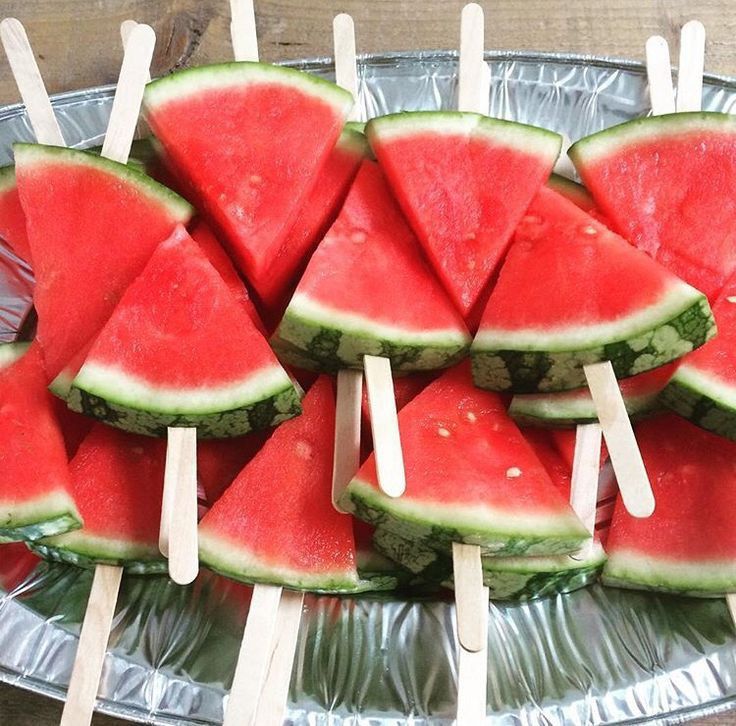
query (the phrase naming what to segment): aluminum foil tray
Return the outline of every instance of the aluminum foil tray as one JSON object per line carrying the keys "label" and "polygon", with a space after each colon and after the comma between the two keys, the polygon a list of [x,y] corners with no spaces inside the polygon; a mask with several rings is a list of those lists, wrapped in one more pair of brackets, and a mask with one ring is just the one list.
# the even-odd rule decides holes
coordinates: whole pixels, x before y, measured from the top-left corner
{"label": "aluminum foil tray", "polygon": [[[489,724],[607,724],[647,720],[673,724],[694,715],[728,708],[736,699],[736,637],[724,601],[685,599],[595,587],[572,594],[522,605],[489,606]],[[452,603],[436,601],[408,601],[385,598],[343,599],[307,596],[291,686],[288,723],[304,725],[451,724],[456,700],[456,650]],[[204,572],[191,587],[179,588],[163,578],[125,577],[99,694],[99,709],[107,713],[154,724],[208,724],[221,722],[248,603],[249,590]],[[641,64],[590,57],[521,53],[489,53],[493,79],[490,97],[490,114],[560,130],[573,140],[648,111],[645,76]],[[7,592],[0,590],[0,680],[62,699],[70,675],[80,623],[91,582],[91,574],[68,566],[40,564]],[[455,87],[456,55],[442,51],[368,56],[360,59],[360,103],[366,117],[401,110],[452,108]],[[111,87],[58,95],[53,102],[68,143],[82,147],[100,142],[111,106]],[[11,255],[0,255],[0,338],[11,339],[30,300],[30,278]],[[0,163],[10,162],[12,141],[34,138],[21,106],[0,108]],[[703,108],[729,112],[736,101],[736,81],[707,76]],[[333,76],[331,61],[317,58],[290,64],[327,77]]]}

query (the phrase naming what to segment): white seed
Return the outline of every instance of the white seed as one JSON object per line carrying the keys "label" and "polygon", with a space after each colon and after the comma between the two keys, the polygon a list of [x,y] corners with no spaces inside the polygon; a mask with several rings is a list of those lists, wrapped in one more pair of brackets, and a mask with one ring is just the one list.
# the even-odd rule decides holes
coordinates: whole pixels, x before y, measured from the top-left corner
{"label": "white seed", "polygon": [[736,296],[729,296],[725,299],[730,303],[736,303]]}
{"label": "white seed", "polygon": [[585,225],[581,230],[583,234],[590,235],[595,235],[599,232],[598,231],[594,226],[590,225]]}
{"label": "white seed", "polygon": [[449,430],[443,427],[439,427],[438,430],[438,434],[443,437],[446,438],[450,437],[451,434]]}
{"label": "white seed", "polygon": [[249,181],[251,185],[255,186],[260,185],[263,181],[262,177],[259,175],[255,174],[250,176]]}
{"label": "white seed", "polygon": [[312,453],[312,449],[311,445],[307,442],[302,440],[296,443],[296,454],[301,458],[305,459],[309,459]]}
{"label": "white seed", "polygon": [[351,241],[356,244],[362,244],[366,242],[367,236],[365,232],[361,231],[357,231],[352,233],[351,237]]}
{"label": "white seed", "polygon": [[522,474],[522,470],[517,467],[512,467],[507,470],[506,474],[507,478],[517,478],[521,476]]}
{"label": "white seed", "polygon": [[473,423],[476,422],[477,418],[475,414],[471,411],[466,412],[466,418],[469,422]]}

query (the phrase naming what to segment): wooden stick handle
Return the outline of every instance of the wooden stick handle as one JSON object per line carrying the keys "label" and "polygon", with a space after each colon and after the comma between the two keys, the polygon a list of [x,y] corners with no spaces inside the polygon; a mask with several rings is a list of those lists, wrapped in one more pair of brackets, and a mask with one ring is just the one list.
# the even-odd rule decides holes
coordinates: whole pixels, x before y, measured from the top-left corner
{"label": "wooden stick handle", "polygon": [[230,31],[235,61],[246,61],[259,62],[259,55],[254,5],[253,0],[230,0],[231,18]]}
{"label": "wooden stick handle", "polygon": [[452,547],[455,597],[458,638],[462,647],[474,653],[485,648],[487,640],[488,590],[484,587],[481,554],[479,546],[454,542]]}
{"label": "wooden stick handle", "polygon": [[[121,39],[124,50],[130,38],[130,35],[135,28],[139,24],[134,20],[129,19],[129,20],[122,21],[120,28]],[[150,70],[147,74],[147,82],[150,82],[151,79]]]}
{"label": "wooden stick handle", "polygon": [[303,608],[304,593],[284,590],[278,609],[276,628],[276,638],[264,686],[258,704],[255,723],[259,726],[281,726],[284,722],[284,716],[288,700],[288,695]]}
{"label": "wooden stick handle", "polygon": [[[486,722],[487,696],[487,678],[488,658],[487,645],[484,644],[483,648],[477,651],[468,651],[460,645],[459,649],[458,676],[458,690],[456,726],[477,726]],[[485,588],[486,603],[488,600],[488,589]]]}
{"label": "wooden stick handle", "polygon": [[111,114],[101,152],[102,156],[122,163],[127,162],[139,115],[145,85],[150,77],[150,66],[156,39],[153,29],[146,24],[138,24],[131,31],[125,47],[124,57],[112,106]]}
{"label": "wooden stick handle", "polygon": [[279,605],[282,595],[282,587],[267,585],[256,585],[253,590],[251,602],[228,701],[226,706],[223,726],[255,726],[258,703],[264,684],[273,648]]}
{"label": "wooden stick handle", "polygon": [[86,726],[91,723],[97,693],[122,576],[122,568],[97,564],[82,628],[66,700],[59,726]]}
{"label": "wooden stick handle", "polygon": [[365,355],[364,360],[364,370],[371,420],[371,426],[379,487],[388,496],[401,497],[406,489],[406,482],[394,390],[390,362],[387,358]]}
{"label": "wooden stick handle", "polygon": [[199,569],[198,558],[198,532],[197,525],[198,505],[197,482],[197,441],[195,428],[170,428],[168,434],[163,503],[159,545],[164,537],[160,535],[168,529],[168,539],[169,575],[174,582],[181,585],[189,584],[196,578]]}
{"label": "wooden stick handle", "polygon": [[596,519],[600,465],[602,432],[599,423],[577,425],[571,483],[570,504],[573,509],[590,534],[593,535]]}
{"label": "wooden stick handle", "polygon": [[481,6],[476,3],[469,3],[462,9],[461,18],[460,49],[458,77],[458,110],[463,111],[481,113],[487,113],[488,105],[488,98],[486,95],[484,107],[480,104],[485,86],[484,59],[484,15]]}
{"label": "wooden stick handle", "polygon": [[19,91],[38,142],[42,144],[62,146],[66,145],[48,95],[25,30],[22,24],[16,18],[5,18],[0,24],[0,40],[4,48]]}
{"label": "wooden stick handle", "polygon": [[702,23],[695,19],[686,23],[681,29],[676,108],[677,112],[701,111],[705,47],[705,29]]}
{"label": "wooden stick handle", "polygon": [[736,625],[736,594],[726,594],[726,600],[727,606],[733,623]]}
{"label": "wooden stick handle", "polygon": [[675,103],[669,47],[666,40],[660,36],[651,36],[646,43],[646,65],[652,114],[656,116],[675,112]]}
{"label": "wooden stick handle", "polygon": [[354,121],[360,120],[360,110],[357,104],[358,100],[358,84],[354,22],[351,16],[345,13],[339,13],[333,20],[333,40],[336,84],[353,94],[354,103],[349,116],[349,120]]}
{"label": "wooden stick handle", "polygon": [[336,510],[343,512],[348,512],[341,501],[348,485],[359,469],[360,459],[361,424],[363,379],[362,370],[343,369],[337,373],[337,387],[335,435],[333,459],[332,502]]}
{"label": "wooden stick handle", "polygon": [[655,503],[651,486],[610,360],[605,362],[586,365],[584,371],[616,476],[624,505],[632,516],[644,518],[650,516],[654,511]]}

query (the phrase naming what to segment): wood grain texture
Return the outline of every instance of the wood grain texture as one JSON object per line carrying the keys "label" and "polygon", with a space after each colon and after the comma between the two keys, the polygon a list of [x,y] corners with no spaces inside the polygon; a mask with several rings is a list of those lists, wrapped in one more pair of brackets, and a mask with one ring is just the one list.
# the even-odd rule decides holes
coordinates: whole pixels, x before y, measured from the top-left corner
{"label": "wood grain texture", "polygon": [[[159,39],[153,65],[154,76],[176,68],[232,58],[228,0],[98,0],[92,3],[75,0],[2,0],[2,15],[18,17],[26,26],[50,93],[114,82],[122,55],[119,37],[119,22],[130,18],[153,25]],[[643,59],[645,38],[657,32],[673,43],[682,24],[695,16],[705,24],[708,33],[706,67],[709,71],[736,75],[736,54],[732,53],[736,26],[736,13],[727,12],[732,4],[727,0],[713,0],[697,3],[692,0],[515,0],[479,0],[486,13],[486,47],[490,49],[527,49],[589,53]],[[359,53],[416,48],[456,48],[459,40],[459,12],[465,0],[256,0],[257,25],[261,55],[265,61],[331,54],[331,20],[337,12],[347,12],[354,16]],[[0,103],[18,99],[6,64],[0,62]]]}
{"label": "wood grain texture", "polygon": [[[153,63],[153,75],[160,75],[175,68],[231,59],[228,0],[1,0],[2,16],[16,16],[25,24],[50,93],[115,82],[122,56],[119,32],[120,21],[130,18],[151,24],[159,37]],[[705,24],[708,33],[706,61],[707,71],[736,75],[736,16],[727,0],[581,0],[478,0],[486,14],[486,47],[490,49],[524,49],[609,55],[643,60],[645,39],[655,33],[662,34],[675,49],[680,25],[695,16]],[[348,12],[354,17],[359,52],[457,47],[459,36],[459,13],[464,0],[255,0],[260,49],[264,61],[331,55],[331,21],[336,12]],[[5,726],[56,726],[61,713],[61,704],[0,683],[0,725]],[[5,59],[0,56],[0,104],[19,100]],[[729,713],[692,722],[706,726],[734,726],[736,715]],[[92,722],[96,726],[123,726],[129,722],[97,715]]]}

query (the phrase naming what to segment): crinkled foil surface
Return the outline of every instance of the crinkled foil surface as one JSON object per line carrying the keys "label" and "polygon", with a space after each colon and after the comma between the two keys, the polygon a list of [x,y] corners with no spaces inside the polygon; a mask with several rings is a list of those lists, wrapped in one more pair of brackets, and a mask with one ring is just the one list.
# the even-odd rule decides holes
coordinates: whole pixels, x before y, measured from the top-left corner
{"label": "crinkled foil surface", "polygon": [[[736,697],[736,637],[724,601],[676,598],[595,587],[573,594],[522,605],[490,605],[489,614],[488,723],[535,725],[639,722],[676,723],[694,715],[727,708]],[[451,724],[456,700],[456,646],[451,602],[416,602],[382,598],[343,599],[307,596],[291,686],[288,723],[306,725]],[[191,587],[179,588],[163,578],[125,577],[100,689],[100,710],[135,720],[159,724],[219,724],[247,610],[249,591],[204,572]],[[645,76],[639,64],[588,57],[493,52],[487,56],[492,68],[491,114],[563,131],[573,140],[648,111]],[[0,680],[61,698],[68,682],[92,574],[69,566],[41,564],[8,592],[0,590]],[[451,108],[454,101],[456,57],[450,53],[428,52],[367,57],[360,61],[360,101],[365,117],[401,110]],[[99,143],[110,111],[112,89],[102,88],[55,97],[54,105],[68,143],[79,147]],[[8,253],[0,254],[0,339],[12,339],[30,299],[30,277]],[[21,106],[0,108],[0,163],[10,162],[12,141],[34,139]],[[736,101],[736,81],[708,76],[703,108],[729,112]],[[329,78],[333,71],[329,60],[313,60],[293,64]]]}

